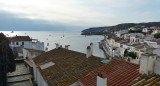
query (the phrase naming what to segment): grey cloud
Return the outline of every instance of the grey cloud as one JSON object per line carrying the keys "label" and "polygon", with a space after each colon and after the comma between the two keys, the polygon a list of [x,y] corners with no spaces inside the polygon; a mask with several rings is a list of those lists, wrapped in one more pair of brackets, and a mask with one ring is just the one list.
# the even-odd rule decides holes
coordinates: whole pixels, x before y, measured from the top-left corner
{"label": "grey cloud", "polygon": [[43,31],[47,30],[60,31],[69,31],[67,30],[72,31],[70,30],[75,31],[79,31],[86,28],[87,27],[83,27],[77,26],[67,25],[53,21],[53,24],[49,24],[49,22],[48,21],[40,20],[36,20],[24,18],[19,18],[15,16],[17,15],[4,11],[0,11],[0,30],[6,31],[10,30],[9,31],[13,30],[16,31],[28,31],[45,30]]}

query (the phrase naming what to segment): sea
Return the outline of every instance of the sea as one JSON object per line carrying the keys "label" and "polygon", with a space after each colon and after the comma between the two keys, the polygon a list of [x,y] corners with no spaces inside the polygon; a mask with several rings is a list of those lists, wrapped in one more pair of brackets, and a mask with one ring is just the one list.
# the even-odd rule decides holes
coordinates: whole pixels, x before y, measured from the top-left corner
{"label": "sea", "polygon": [[[38,39],[39,41],[44,42],[46,48],[47,46],[48,50],[50,50],[54,49],[56,47],[55,43],[59,43],[63,47],[66,45],[70,45],[69,48],[71,50],[77,51],[79,52],[86,53],[86,49],[88,45],[89,46],[92,41],[93,45],[93,55],[96,56],[100,57],[105,58],[105,53],[104,55],[103,49],[102,51],[99,47],[98,41],[99,43],[103,38],[104,40],[104,37],[99,35],[93,35],[89,36],[81,35],[81,32],[70,32],[54,31],[13,31],[15,32],[7,31],[0,31],[1,32],[10,37],[13,36],[29,36],[33,39]],[[49,43],[49,46],[46,45]]]}

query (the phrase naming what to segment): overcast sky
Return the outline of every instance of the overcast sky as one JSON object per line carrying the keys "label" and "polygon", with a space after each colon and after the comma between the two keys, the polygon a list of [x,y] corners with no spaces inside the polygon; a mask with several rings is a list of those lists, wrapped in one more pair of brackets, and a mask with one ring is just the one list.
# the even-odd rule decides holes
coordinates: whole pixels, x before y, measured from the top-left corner
{"label": "overcast sky", "polygon": [[160,0],[0,0],[0,30],[69,30],[80,31],[87,28],[91,27],[100,26],[108,26],[115,25],[121,23],[126,23],[153,22],[159,22],[160,20]]}

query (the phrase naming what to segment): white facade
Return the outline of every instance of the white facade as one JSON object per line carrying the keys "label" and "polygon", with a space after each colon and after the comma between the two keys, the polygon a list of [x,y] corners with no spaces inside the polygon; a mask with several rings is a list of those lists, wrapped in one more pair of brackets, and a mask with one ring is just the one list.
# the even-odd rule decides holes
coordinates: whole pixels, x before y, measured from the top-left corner
{"label": "white facade", "polygon": [[37,40],[34,40],[34,42],[32,42],[32,47],[33,47],[37,50],[42,50],[43,52],[44,48],[44,42],[41,42]]}
{"label": "white facade", "polygon": [[160,75],[160,60],[156,60],[155,63],[154,71],[155,73]]}
{"label": "white facade", "polygon": [[13,43],[13,40],[10,44],[10,46],[12,49],[13,51],[14,47],[19,47],[23,46],[24,48],[28,48],[32,49],[32,41],[14,41]]}
{"label": "white facade", "polygon": [[14,47],[22,47],[22,45],[24,49],[25,48],[33,49],[33,48],[37,50],[41,50],[44,51],[44,42],[41,42],[37,40],[33,40],[35,41],[11,41],[10,46],[13,51],[14,49]]}
{"label": "white facade", "polygon": [[130,27],[130,28],[127,29],[129,30],[136,30],[138,29],[134,27]]}
{"label": "white facade", "polygon": [[23,56],[25,60],[27,56],[28,58],[28,59],[32,60],[33,58],[40,55],[42,53],[37,52],[33,52],[29,51],[28,50],[24,48],[23,51]]}
{"label": "white facade", "polygon": [[146,32],[147,34],[148,30],[147,28],[143,28],[142,31],[142,32]]}
{"label": "white facade", "polygon": [[143,74],[148,74],[146,75],[154,73],[154,63],[156,59],[156,56],[154,55],[149,54],[145,54],[141,56],[140,63],[140,67],[139,72]]}
{"label": "white facade", "polygon": [[38,78],[38,71],[36,66],[34,62],[33,63],[33,69],[34,81],[37,82]]}
{"label": "white facade", "polygon": [[160,33],[160,28],[152,27],[154,28],[145,28],[141,31],[144,32],[146,32],[147,33],[151,31],[152,31],[152,34]]}
{"label": "white facade", "polygon": [[107,78],[103,78],[99,76],[97,76],[97,86],[107,86]]}
{"label": "white facade", "polygon": [[128,33],[128,30],[122,30],[115,32],[115,33],[117,37],[121,37],[122,34]]}
{"label": "white facade", "polygon": [[160,48],[155,49],[153,50],[153,54],[157,54],[155,55],[160,56]]}
{"label": "white facade", "polygon": [[43,78],[39,71],[37,71],[38,75],[37,73],[37,80],[38,86],[48,86],[44,79]]}

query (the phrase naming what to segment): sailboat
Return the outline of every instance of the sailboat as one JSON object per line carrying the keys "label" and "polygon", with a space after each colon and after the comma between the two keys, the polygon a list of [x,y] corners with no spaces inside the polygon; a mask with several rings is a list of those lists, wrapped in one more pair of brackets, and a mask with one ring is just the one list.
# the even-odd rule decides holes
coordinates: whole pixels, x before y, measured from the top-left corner
{"label": "sailboat", "polygon": [[11,31],[11,33],[14,33],[14,31]]}

